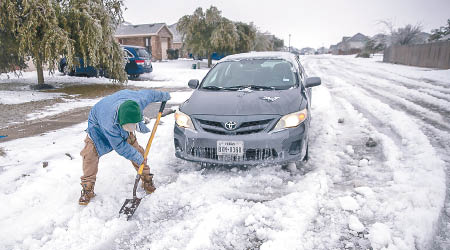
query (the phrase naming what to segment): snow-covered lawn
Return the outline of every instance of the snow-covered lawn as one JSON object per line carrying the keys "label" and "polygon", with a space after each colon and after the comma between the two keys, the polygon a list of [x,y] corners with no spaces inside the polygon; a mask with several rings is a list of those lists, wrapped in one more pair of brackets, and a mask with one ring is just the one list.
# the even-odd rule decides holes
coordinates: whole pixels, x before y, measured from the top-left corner
{"label": "snow-covered lawn", "polygon": [[[127,84],[133,86],[152,88],[160,87],[169,88],[185,88],[190,79],[197,79],[201,80],[207,72],[208,68],[203,68],[194,70],[190,66],[195,62],[192,60],[176,60],[174,61],[152,62],[154,72],[142,74],[139,78],[128,80]],[[53,75],[46,71],[44,73],[45,83],[54,85],[56,86],[76,84],[97,84],[114,83],[111,79],[100,77],[86,77],[66,76],[57,71]],[[17,84],[25,84],[32,85],[37,83],[37,75],[35,70],[31,72],[22,72],[22,74],[17,77],[15,73],[4,74],[0,74],[0,83]]]}
{"label": "snow-covered lawn", "polygon": [[46,99],[54,99],[63,96],[62,94],[58,93],[49,93],[33,91],[0,91],[0,104],[19,104],[27,102],[38,101]]}
{"label": "snow-covered lawn", "polygon": [[[450,142],[448,111],[445,106],[450,100],[450,71],[440,71],[380,63],[377,59],[358,59],[351,57],[313,56],[301,58],[310,76],[321,76],[323,85],[313,89],[312,124],[310,134],[310,160],[300,169],[285,170],[278,166],[260,166],[246,169],[234,168],[220,168],[204,169],[174,158],[173,137],[173,116],[164,117],[149,155],[149,164],[155,176],[156,192],[144,198],[132,220],[128,221],[118,216],[118,211],[126,198],[131,198],[135,172],[130,163],[113,152],[101,158],[96,186],[97,197],[86,207],[80,207],[77,202],[80,193],[81,159],[79,153],[83,146],[85,123],[38,136],[10,141],[0,145],[7,153],[0,160],[0,249],[277,249],[431,249],[435,236],[442,228],[439,217],[444,206],[446,187],[444,170],[449,166]],[[172,100],[187,99],[191,92],[178,92]],[[149,135],[137,134],[140,144],[145,145]],[[161,78],[175,78],[168,66]],[[365,146],[370,136],[378,144],[374,147]],[[189,79],[176,79],[186,83],[194,75],[186,73]],[[144,194],[139,187],[139,197]],[[45,169],[42,162],[49,162]]]}

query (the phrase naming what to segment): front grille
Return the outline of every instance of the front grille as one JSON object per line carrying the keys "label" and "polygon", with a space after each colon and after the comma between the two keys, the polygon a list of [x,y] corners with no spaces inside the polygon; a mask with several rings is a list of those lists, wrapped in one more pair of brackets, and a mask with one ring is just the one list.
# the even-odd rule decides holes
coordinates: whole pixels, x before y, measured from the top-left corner
{"label": "front grille", "polygon": [[235,130],[229,130],[225,129],[224,124],[220,122],[201,119],[196,119],[199,123],[202,129],[207,132],[216,134],[225,135],[243,135],[257,133],[262,131],[266,129],[269,124],[274,120],[272,119],[260,120],[240,123]]}
{"label": "front grille", "polygon": [[217,156],[217,148],[203,147],[193,147],[188,150],[189,154],[195,157],[207,159],[224,161],[231,162],[252,161],[256,161],[273,159],[278,157],[276,150],[272,148],[256,149],[246,149],[244,154],[242,157],[236,156]]}

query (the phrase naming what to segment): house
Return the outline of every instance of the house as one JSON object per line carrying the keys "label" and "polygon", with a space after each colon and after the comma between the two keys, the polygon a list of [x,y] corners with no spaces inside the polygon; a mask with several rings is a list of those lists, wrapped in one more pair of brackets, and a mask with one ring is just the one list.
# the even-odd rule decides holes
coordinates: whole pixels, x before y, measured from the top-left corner
{"label": "house", "polygon": [[333,54],[345,55],[354,54],[360,53],[364,48],[366,43],[369,39],[368,37],[360,33],[358,33],[351,37],[343,37],[342,41],[335,46],[337,46]]}
{"label": "house", "polygon": [[337,49],[337,45],[330,45],[329,52],[329,53],[333,54],[337,54],[338,50]]}
{"label": "house", "polygon": [[179,51],[179,57],[187,57],[188,55],[188,54],[184,47],[183,39],[182,35],[177,29],[177,23],[175,23],[173,24],[168,26],[169,30],[171,31],[173,35],[173,39],[172,48],[174,49],[178,49]]}
{"label": "house", "polygon": [[306,47],[304,49],[303,47],[300,51],[300,54],[303,55],[313,55],[315,53],[315,49],[314,48]]}
{"label": "house", "polygon": [[148,48],[151,52],[153,60],[165,60],[168,58],[167,54],[167,50],[173,48],[173,34],[172,32],[165,23],[144,24],[134,25],[124,23],[120,25],[116,31],[115,36],[116,41],[124,45],[129,45],[142,46]]}
{"label": "house", "polygon": [[325,54],[329,53],[329,50],[328,49],[324,47],[321,47],[317,49],[316,53],[319,54]]}

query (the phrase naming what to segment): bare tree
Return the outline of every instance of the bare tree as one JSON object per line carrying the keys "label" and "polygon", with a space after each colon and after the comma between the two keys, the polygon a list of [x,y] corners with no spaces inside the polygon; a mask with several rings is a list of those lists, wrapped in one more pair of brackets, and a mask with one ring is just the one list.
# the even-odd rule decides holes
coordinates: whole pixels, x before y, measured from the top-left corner
{"label": "bare tree", "polygon": [[390,39],[389,45],[408,45],[417,43],[421,41],[419,36],[423,29],[421,24],[413,25],[409,24],[404,27],[396,28],[392,20],[378,20],[378,24],[385,26],[386,32]]}
{"label": "bare tree", "polygon": [[418,24],[419,25],[411,25],[409,24],[402,28],[399,28],[392,33],[392,43],[396,45],[408,45],[413,44],[419,42],[419,38],[418,37],[421,32],[422,32],[422,26]]}

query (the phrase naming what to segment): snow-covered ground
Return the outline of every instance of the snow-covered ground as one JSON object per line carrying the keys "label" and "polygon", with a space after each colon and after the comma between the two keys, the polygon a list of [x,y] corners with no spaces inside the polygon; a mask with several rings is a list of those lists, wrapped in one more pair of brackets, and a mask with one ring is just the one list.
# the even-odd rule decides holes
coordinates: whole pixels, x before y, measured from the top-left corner
{"label": "snow-covered ground", "polygon": [[[61,93],[53,93],[38,91],[31,91],[30,86],[35,85],[37,81],[37,76],[35,71],[31,72],[23,72],[17,75],[13,73],[5,74],[0,74],[0,93],[0,104],[14,105],[32,102],[37,102],[47,100],[58,99],[50,105],[40,106],[34,111],[26,115],[26,121],[39,119],[65,112],[78,108],[93,106],[100,98],[93,99],[79,98],[75,95],[68,95]],[[137,79],[129,80],[126,84],[129,86],[134,86],[148,88],[162,88],[175,89],[171,91],[172,98],[169,103],[175,104],[180,103],[188,98],[193,91],[181,91],[176,89],[188,88],[188,80],[193,79],[202,79],[208,71],[207,69],[199,69],[195,70],[191,68],[193,60],[176,60],[178,61],[153,62],[154,71],[151,73],[143,74]],[[77,84],[112,84],[112,80],[106,78],[84,77],[77,77],[65,76],[58,72],[51,74],[45,71],[45,82],[53,85],[59,88]],[[18,121],[11,121],[0,125],[0,128],[6,127]]]}
{"label": "snow-covered ground", "polygon": [[[139,78],[128,80],[127,84],[133,86],[152,88],[162,87],[167,88],[185,88],[190,79],[197,79],[201,80],[207,72],[208,68],[192,69],[191,66],[195,61],[191,60],[177,60],[175,61],[152,62],[154,72],[142,74]],[[100,77],[86,77],[66,76],[61,73],[56,71],[53,75],[46,71],[44,73],[44,78],[46,83],[56,86],[76,84],[97,84],[114,83],[111,79]],[[16,84],[20,84],[23,89],[23,84],[33,85],[37,83],[37,78],[36,71],[29,72],[22,72],[21,74],[17,75],[13,73],[5,74],[0,74],[0,83]],[[1,102],[4,99],[0,99]]]}
{"label": "snow-covered ground", "polygon": [[48,106],[42,109],[32,113],[27,114],[27,119],[25,120],[31,120],[40,119],[65,112],[78,108],[87,107],[92,106],[102,98],[97,98],[95,99],[63,99],[64,102],[53,104],[55,105]]}
{"label": "snow-covered ground", "polygon": [[62,94],[58,93],[49,93],[33,91],[0,91],[0,104],[19,104],[27,102],[38,101],[46,99],[52,99],[57,98],[62,96]]}
{"label": "snow-covered ground", "polygon": [[[118,211],[126,198],[131,198],[135,172],[130,163],[115,153],[111,153],[101,158],[96,186],[97,197],[86,207],[80,207],[77,202],[80,192],[81,159],[79,153],[83,146],[85,123],[38,136],[10,141],[0,145],[7,153],[0,159],[0,249],[350,249],[430,249],[434,247],[450,247],[448,239],[436,238],[450,229],[444,210],[446,192],[446,173],[450,160],[449,108],[450,94],[450,71],[426,69],[380,63],[378,59],[358,59],[348,56],[309,56],[301,59],[310,76],[321,76],[323,85],[313,89],[310,159],[302,168],[285,170],[278,166],[261,166],[250,168],[218,168],[206,169],[174,158],[173,139],[173,116],[164,117],[149,155],[149,164],[155,176],[156,192],[144,198],[132,220],[128,221],[118,216]],[[168,68],[159,78],[166,79],[178,77]],[[181,92],[172,98],[179,101],[189,97],[190,92]],[[140,145],[145,145],[149,135],[138,134]],[[369,136],[378,144],[374,147],[366,147]],[[186,73],[189,79],[177,78],[177,82],[187,82],[194,75]],[[42,162],[49,162],[45,169]],[[139,197],[144,194],[139,188]]]}

